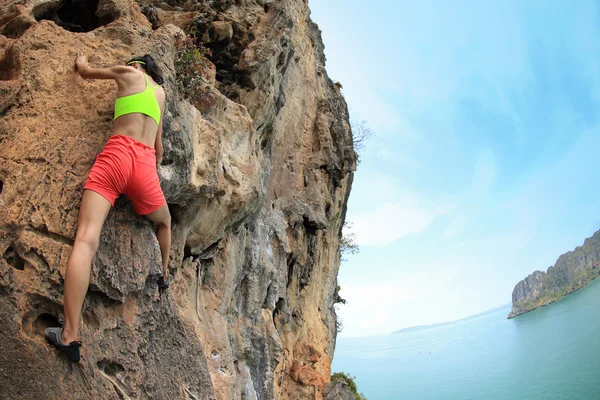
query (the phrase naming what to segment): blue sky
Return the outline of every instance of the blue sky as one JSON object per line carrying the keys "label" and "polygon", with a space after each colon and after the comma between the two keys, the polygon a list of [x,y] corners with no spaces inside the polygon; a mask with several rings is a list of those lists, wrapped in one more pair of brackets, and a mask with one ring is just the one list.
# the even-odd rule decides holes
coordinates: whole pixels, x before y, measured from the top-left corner
{"label": "blue sky", "polygon": [[344,327],[341,336],[364,336],[386,334],[404,327],[454,320],[509,302],[514,285],[530,273],[553,265],[559,255],[576,247],[600,228],[600,68],[600,9],[593,1],[398,1],[310,0],[311,17],[322,29],[328,73],[333,80],[341,82],[353,121],[366,120],[376,134],[363,151],[349,202],[348,217],[361,250],[340,267],[341,295],[349,302],[339,308]]}

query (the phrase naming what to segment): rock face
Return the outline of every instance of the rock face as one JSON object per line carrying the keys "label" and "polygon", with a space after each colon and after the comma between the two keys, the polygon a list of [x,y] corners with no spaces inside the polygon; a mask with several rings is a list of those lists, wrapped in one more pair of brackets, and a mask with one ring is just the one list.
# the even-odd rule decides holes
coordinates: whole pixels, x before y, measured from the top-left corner
{"label": "rock face", "polygon": [[581,288],[598,276],[600,272],[600,231],[597,231],[592,237],[585,240],[583,245],[560,256],[554,266],[548,268],[547,272],[537,271],[518,283],[515,287],[512,294],[512,311],[507,318],[511,318],[539,307],[547,305]]}
{"label": "rock face", "polygon": [[[1,398],[13,399],[49,398],[104,399],[321,399],[329,377],[336,336],[335,302],[339,261],[339,240],[356,163],[345,101],[324,70],[323,46],[318,28],[310,21],[307,3],[300,0],[179,1],[81,0],[66,1],[8,0],[0,5],[0,369]],[[90,289],[85,300],[81,330],[82,363],[72,366],[44,342],[43,329],[61,319],[64,273],[73,242],[83,184],[96,155],[111,134],[116,84],[106,81],[84,81],[73,71],[76,54],[86,54],[92,66],[108,67],[145,53],[152,53],[165,74],[167,101],[164,126],[164,159],[158,173],[173,216],[173,242],[169,265],[175,278],[169,291],[159,292],[155,282],[160,272],[160,253],[151,222],[135,214],[127,199],[119,199],[107,218],[93,265]],[[200,100],[191,104],[176,91],[175,38],[182,30],[197,32],[211,52],[216,76]]]}

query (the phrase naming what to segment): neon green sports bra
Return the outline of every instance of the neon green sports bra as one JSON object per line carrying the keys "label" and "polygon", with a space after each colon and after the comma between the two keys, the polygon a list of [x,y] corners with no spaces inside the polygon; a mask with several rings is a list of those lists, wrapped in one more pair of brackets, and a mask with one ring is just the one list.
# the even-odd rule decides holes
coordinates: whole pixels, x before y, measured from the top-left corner
{"label": "neon green sports bra", "polygon": [[114,120],[123,115],[134,113],[141,113],[153,118],[159,125],[161,113],[160,107],[154,93],[159,86],[151,87],[148,82],[147,75],[144,73],[146,84],[146,89],[142,92],[117,98],[115,102]]}

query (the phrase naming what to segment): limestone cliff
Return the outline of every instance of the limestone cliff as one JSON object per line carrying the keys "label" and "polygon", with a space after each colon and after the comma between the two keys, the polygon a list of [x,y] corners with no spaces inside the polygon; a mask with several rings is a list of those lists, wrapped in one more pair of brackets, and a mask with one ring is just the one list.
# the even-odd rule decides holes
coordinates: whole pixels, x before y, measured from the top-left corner
{"label": "limestone cliff", "polygon": [[[133,1],[129,0],[7,0],[0,5],[0,344],[0,398],[13,399],[320,399],[329,377],[336,336],[335,302],[339,261],[339,241],[356,161],[344,98],[324,70],[323,46],[317,26],[311,22],[307,2],[300,0]],[[174,219],[170,269],[175,278],[169,291],[159,292],[155,282],[160,271],[159,250],[150,221],[136,215],[128,201],[120,199],[107,218],[92,270],[91,285],[84,306],[81,333],[83,362],[72,367],[43,341],[43,329],[61,318],[64,272],[73,241],[83,183],[96,155],[111,134],[116,85],[107,81],[84,81],[74,72],[73,61],[78,53],[87,55],[92,66],[101,67],[122,63],[135,55],[153,53],[166,76],[167,107],[164,126],[164,159],[158,173]],[[190,105],[176,89],[175,38],[181,30],[197,32],[211,50],[214,75],[201,100]]]}
{"label": "limestone cliff", "polygon": [[600,231],[597,231],[592,237],[585,240],[583,245],[578,247],[573,251],[568,252],[560,256],[554,266],[549,267],[547,272],[536,271],[517,284],[512,292],[512,311],[507,318],[511,318],[539,307],[547,305],[581,288],[598,276],[600,272]]}

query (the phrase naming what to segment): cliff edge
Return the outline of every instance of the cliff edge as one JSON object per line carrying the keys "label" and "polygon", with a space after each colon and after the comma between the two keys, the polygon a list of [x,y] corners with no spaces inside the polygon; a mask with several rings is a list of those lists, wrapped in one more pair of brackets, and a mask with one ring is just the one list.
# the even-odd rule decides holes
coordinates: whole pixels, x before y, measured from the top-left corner
{"label": "cliff edge", "polygon": [[[176,1],[86,0],[7,0],[0,5],[0,315],[0,397],[12,399],[119,399],[320,399],[330,376],[336,333],[337,274],[340,260],[339,242],[356,162],[345,102],[339,90],[327,76],[320,32],[312,20],[305,0]],[[44,341],[43,329],[61,319],[64,273],[73,242],[83,183],[96,157],[111,133],[116,84],[100,80],[84,81],[74,72],[75,55],[84,53],[93,67],[109,67],[146,53],[152,54],[165,74],[167,101],[163,132],[165,153],[158,173],[173,217],[173,240],[169,266],[174,277],[170,290],[160,293],[155,282],[160,272],[160,253],[151,222],[135,214],[129,201],[119,199],[107,218],[93,265],[91,283],[84,305],[81,330],[82,362],[72,366]],[[213,53],[209,58],[213,72],[199,101],[187,101],[176,88],[176,37],[183,32],[194,32]]]}
{"label": "cliff edge", "polygon": [[597,231],[592,237],[585,240],[583,245],[578,247],[573,251],[568,252],[560,256],[554,266],[549,267],[547,272],[536,271],[517,284],[512,292],[512,310],[508,316],[510,318],[552,303],[581,288],[598,276],[600,272],[600,231]]}

